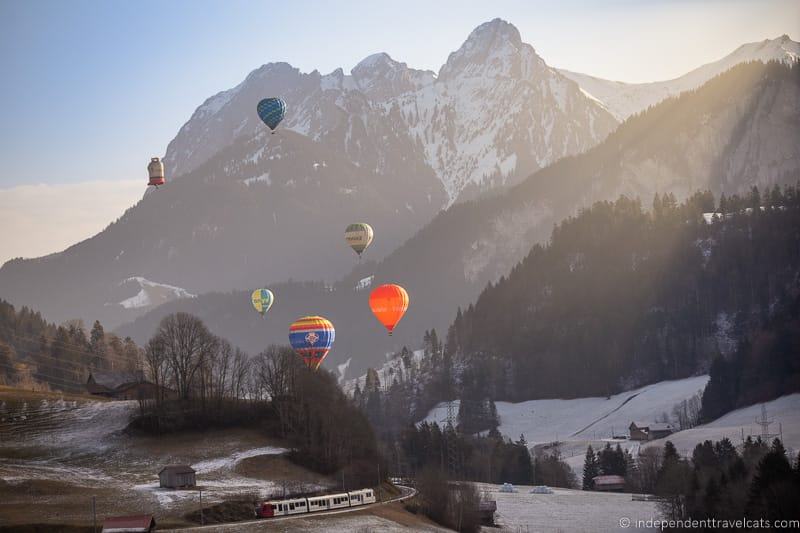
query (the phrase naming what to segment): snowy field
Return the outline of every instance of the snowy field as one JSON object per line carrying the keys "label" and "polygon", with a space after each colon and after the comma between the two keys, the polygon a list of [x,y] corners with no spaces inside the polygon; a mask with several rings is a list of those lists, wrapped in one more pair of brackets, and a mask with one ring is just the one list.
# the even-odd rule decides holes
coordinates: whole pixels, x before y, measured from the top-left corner
{"label": "snowy field", "polygon": [[[656,519],[660,516],[654,502],[633,502],[630,494],[590,492],[554,488],[552,494],[530,494],[531,486],[518,486],[516,493],[500,493],[498,485],[479,484],[479,488],[497,502],[496,523],[501,527],[500,531],[520,533],[575,532],[587,532],[598,533],[616,531],[646,531],[631,527],[626,529],[620,528],[620,520],[626,518],[632,521]],[[483,532],[498,531],[491,528],[483,528]]]}
{"label": "snowy field", "polygon": [[[497,410],[500,417],[500,432],[515,440],[522,434],[531,445],[556,441],[583,441],[604,439],[612,436],[612,430],[615,435],[627,435],[631,421],[644,422],[653,422],[664,413],[670,413],[674,405],[703,390],[709,378],[705,375],[681,380],[665,381],[615,395],[608,398],[595,397],[564,400],[560,399],[534,400],[518,403],[496,402]],[[446,405],[440,404],[427,415],[426,420],[441,423],[446,417]]]}
{"label": "snowy field", "polygon": [[[761,427],[756,423],[756,419],[761,417],[761,404],[756,404],[729,413],[710,423],[670,435],[668,439],[663,439],[647,443],[646,446],[663,445],[666,440],[671,440],[682,455],[690,455],[695,445],[706,440],[716,441],[726,437],[730,439],[734,445],[739,445],[742,440],[742,434],[755,436],[761,434]],[[774,421],[769,428],[769,434],[782,435],[784,444],[787,450],[800,451],[800,394],[791,394],[765,403],[768,417]]]}
{"label": "snowy field", "polygon": [[[580,479],[586,448],[590,443],[596,451],[609,443],[613,446],[618,444],[635,456],[643,446],[663,446],[666,440],[671,440],[682,455],[689,456],[697,444],[707,440],[717,441],[727,436],[736,446],[742,443],[742,435],[760,435],[761,429],[755,421],[761,416],[761,403],[734,411],[713,422],[688,430],[676,432],[665,439],[644,443],[611,437],[628,435],[628,427],[631,422],[653,422],[664,413],[670,413],[674,405],[702,390],[707,382],[709,376],[699,376],[680,380],[661,382],[607,398],[584,398],[565,400],[535,400],[518,403],[498,402],[496,406],[500,417],[500,432],[516,441],[522,433],[531,446],[542,445],[558,441],[561,455]],[[800,394],[793,394],[765,403],[768,415],[774,421],[769,430],[771,434],[782,435],[785,447],[793,453],[800,450]],[[440,404],[429,413],[426,420],[442,423],[446,417],[446,405]]]}

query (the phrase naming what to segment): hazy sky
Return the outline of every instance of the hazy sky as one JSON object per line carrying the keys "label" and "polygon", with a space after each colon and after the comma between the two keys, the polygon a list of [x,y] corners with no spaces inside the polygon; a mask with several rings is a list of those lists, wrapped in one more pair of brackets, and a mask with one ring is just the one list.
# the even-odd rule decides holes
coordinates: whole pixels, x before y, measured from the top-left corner
{"label": "hazy sky", "polygon": [[[800,36],[800,3],[796,0],[653,1],[637,0],[484,1],[408,0],[401,2],[222,1],[178,0],[157,2],[0,0],[0,162],[0,206],[8,210],[10,189],[20,185],[145,180],[148,157],[164,154],[169,141],[205,97],[238,84],[251,70],[270,61],[286,61],[304,71],[349,70],[365,56],[382,50],[416,68],[437,69],[477,25],[498,16],[512,22],[549,65],[625,81],[651,81],[670,78],[728,54],[740,44],[788,34],[796,41]],[[127,201],[117,197],[117,214],[142,194],[137,190]],[[0,239],[0,261],[17,254]],[[97,230],[109,222],[98,215]],[[71,202],[66,195],[57,201]]]}

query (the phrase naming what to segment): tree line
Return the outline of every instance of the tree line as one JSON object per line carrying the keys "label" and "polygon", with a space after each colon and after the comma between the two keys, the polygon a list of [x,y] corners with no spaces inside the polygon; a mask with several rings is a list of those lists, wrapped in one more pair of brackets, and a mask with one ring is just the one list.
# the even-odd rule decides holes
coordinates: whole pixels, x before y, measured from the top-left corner
{"label": "tree line", "polygon": [[341,390],[332,375],[327,370],[310,371],[290,347],[273,345],[253,357],[234,347],[226,340],[213,335],[199,318],[185,313],[177,313],[165,317],[145,347],[144,360],[148,375],[160,392],[154,398],[141,401],[141,412],[132,423],[132,429],[158,434],[171,432],[233,426],[258,428],[268,435],[286,440],[292,450],[288,456],[297,463],[324,474],[341,474],[348,487],[376,483],[381,460],[374,434],[365,416]]}
{"label": "tree line", "polygon": [[59,325],[47,322],[39,313],[24,306],[17,310],[12,304],[0,299],[0,383],[32,389],[50,389],[71,392],[83,392],[89,373],[94,370],[134,370],[142,368],[142,352],[130,337],[121,338],[113,333],[106,333],[101,323],[96,320],[88,333],[82,320],[72,320]]}
{"label": "tree line", "polygon": [[625,491],[654,494],[658,497],[660,510],[666,519],[675,520],[697,519],[738,520],[797,520],[800,516],[800,457],[789,457],[780,439],[776,439],[770,444],[749,435],[738,449],[728,438],[715,442],[708,440],[696,445],[690,457],[682,458],[671,441],[667,441],[664,447],[647,447],[634,457],[618,445],[614,449],[609,444],[599,453],[595,454],[590,445],[587,450],[583,472],[583,490],[594,490],[594,478],[598,475],[619,475],[625,477]]}

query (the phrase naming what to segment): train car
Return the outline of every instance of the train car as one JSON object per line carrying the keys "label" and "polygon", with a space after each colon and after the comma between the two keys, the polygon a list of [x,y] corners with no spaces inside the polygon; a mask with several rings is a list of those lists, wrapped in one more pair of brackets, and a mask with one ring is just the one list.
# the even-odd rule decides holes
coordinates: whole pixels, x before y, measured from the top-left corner
{"label": "train car", "polygon": [[348,493],[350,498],[350,506],[364,505],[377,502],[376,501],[373,489],[360,489],[362,490],[351,491]]}
{"label": "train car", "polygon": [[324,511],[330,509],[329,505],[330,501],[328,496],[317,496],[308,498],[308,507],[310,512]]}
{"label": "train car", "polygon": [[349,492],[304,498],[299,498],[283,500],[275,500],[263,502],[255,511],[258,517],[266,518],[304,513],[325,511],[349,507],[371,504],[377,502],[373,489],[361,489]]}
{"label": "train car", "polygon": [[310,512],[309,511],[307,498],[297,498],[293,499],[274,501],[269,501],[265,502],[257,509],[256,514],[260,517],[267,518],[277,516],[284,516]]}
{"label": "train car", "polygon": [[348,493],[340,493],[336,494],[328,495],[327,497],[329,500],[329,509],[335,509],[342,508],[350,506],[350,499]]}

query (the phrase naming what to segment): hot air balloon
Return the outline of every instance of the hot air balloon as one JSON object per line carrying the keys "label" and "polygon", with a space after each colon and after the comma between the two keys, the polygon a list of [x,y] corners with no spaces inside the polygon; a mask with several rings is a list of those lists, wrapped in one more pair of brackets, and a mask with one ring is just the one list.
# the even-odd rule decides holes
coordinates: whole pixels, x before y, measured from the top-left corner
{"label": "hot air balloon", "polygon": [[373,290],[370,296],[369,302],[372,312],[376,317],[387,329],[390,336],[392,335],[394,329],[404,315],[409,306],[409,298],[408,294],[404,288],[395,284],[386,284],[378,287]]}
{"label": "hot air balloon", "polygon": [[254,308],[263,316],[269,310],[273,303],[274,299],[273,293],[268,289],[255,289],[251,295],[251,301]]}
{"label": "hot air balloon", "polygon": [[329,351],[335,339],[335,330],[333,324],[328,320],[320,316],[307,316],[299,319],[290,326],[289,337],[290,343],[295,352],[302,357],[307,366],[316,371]]}
{"label": "hot air balloon", "polygon": [[164,169],[164,165],[158,157],[153,157],[147,167],[149,176],[149,181],[148,186],[153,186],[157,187],[165,184]]}
{"label": "hot air balloon", "polygon": [[283,119],[285,115],[286,105],[282,99],[272,97],[263,99],[257,103],[257,112],[262,121],[271,129],[273,134],[278,125]]}
{"label": "hot air balloon", "polygon": [[347,226],[345,233],[345,237],[348,244],[358,255],[360,258],[365,249],[369,246],[373,239],[374,232],[371,226],[365,223],[355,223]]}

